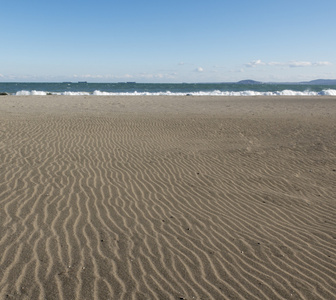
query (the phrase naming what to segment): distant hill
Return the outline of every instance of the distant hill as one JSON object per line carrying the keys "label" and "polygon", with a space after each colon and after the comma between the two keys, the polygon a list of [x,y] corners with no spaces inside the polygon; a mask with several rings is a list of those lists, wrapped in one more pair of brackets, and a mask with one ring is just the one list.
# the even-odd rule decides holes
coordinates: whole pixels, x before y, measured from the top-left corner
{"label": "distant hill", "polygon": [[316,79],[318,80],[314,80],[307,82],[300,82],[300,84],[318,85],[336,85],[336,80],[334,79]]}
{"label": "distant hill", "polygon": [[262,84],[262,82],[251,80],[242,80],[238,82],[235,83],[240,84],[248,84],[252,85],[257,84]]}

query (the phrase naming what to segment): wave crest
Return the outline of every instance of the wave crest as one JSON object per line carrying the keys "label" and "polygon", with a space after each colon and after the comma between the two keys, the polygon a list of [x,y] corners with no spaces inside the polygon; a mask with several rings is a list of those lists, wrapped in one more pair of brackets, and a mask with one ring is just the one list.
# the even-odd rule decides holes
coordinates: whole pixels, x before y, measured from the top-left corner
{"label": "wave crest", "polygon": [[332,89],[327,89],[319,92],[309,91],[301,91],[285,90],[273,92],[271,91],[262,92],[250,90],[242,91],[224,91],[216,90],[203,92],[205,91],[192,92],[188,93],[182,92],[172,92],[168,91],[154,92],[108,92],[97,90],[91,93],[89,92],[80,92],[82,91],[74,92],[67,91],[61,92],[53,92],[41,91],[31,90],[33,91],[22,90],[15,93],[15,95],[20,96],[27,96],[31,95],[36,96],[55,95],[78,96],[87,96],[91,95],[100,96],[183,96],[187,95],[198,96],[336,96],[336,90]]}

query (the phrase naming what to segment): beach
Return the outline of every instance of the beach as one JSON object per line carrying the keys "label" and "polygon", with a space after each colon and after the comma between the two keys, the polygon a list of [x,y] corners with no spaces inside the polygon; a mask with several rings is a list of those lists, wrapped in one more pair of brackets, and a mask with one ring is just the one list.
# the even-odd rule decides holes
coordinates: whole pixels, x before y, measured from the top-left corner
{"label": "beach", "polygon": [[0,96],[0,299],[285,299],[336,299],[336,98],[327,96],[218,97],[214,96],[51,96]]}

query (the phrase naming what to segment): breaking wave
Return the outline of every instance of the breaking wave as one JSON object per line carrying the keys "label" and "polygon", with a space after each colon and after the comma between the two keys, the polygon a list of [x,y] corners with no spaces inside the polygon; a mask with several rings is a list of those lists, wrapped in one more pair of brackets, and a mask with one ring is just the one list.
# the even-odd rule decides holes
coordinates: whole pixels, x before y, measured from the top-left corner
{"label": "breaking wave", "polygon": [[97,90],[93,92],[85,92],[80,91],[74,92],[70,91],[58,92],[53,92],[30,90],[32,91],[22,90],[15,93],[13,95],[22,96],[27,96],[32,95],[36,96],[57,95],[76,96],[80,96],[84,95],[87,96],[91,95],[100,96],[162,96],[183,96],[187,95],[194,96],[336,96],[336,89],[326,89],[318,92],[312,91],[296,91],[292,90],[272,91],[265,91],[263,92],[250,90],[242,91],[222,91],[218,90],[210,91],[200,91],[187,93],[183,92],[172,92],[168,91],[152,92],[108,92]]}

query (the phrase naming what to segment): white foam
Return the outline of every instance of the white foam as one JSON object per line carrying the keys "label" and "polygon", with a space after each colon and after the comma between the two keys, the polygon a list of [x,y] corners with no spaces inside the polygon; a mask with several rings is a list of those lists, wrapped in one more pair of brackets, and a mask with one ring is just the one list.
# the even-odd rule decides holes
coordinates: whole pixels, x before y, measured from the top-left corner
{"label": "white foam", "polygon": [[104,92],[97,90],[93,92],[93,95],[102,96],[108,96],[112,93],[106,92]]}
{"label": "white foam", "polygon": [[62,94],[60,95],[75,96],[90,95],[90,93],[86,92],[64,92],[59,94]]}
{"label": "white foam", "polygon": [[331,96],[336,96],[336,90],[332,89],[327,89],[329,90],[323,90],[319,93],[320,95]]}
{"label": "white foam", "polygon": [[40,96],[47,95],[47,92],[42,91],[38,91],[34,90],[30,91],[22,90],[23,91],[19,91],[15,94],[21,96],[36,95]]}
{"label": "white foam", "polygon": [[30,95],[39,96],[43,96],[51,94],[54,95],[81,96],[85,95],[86,96],[92,95],[99,96],[163,96],[183,96],[187,95],[198,96],[336,96],[336,90],[332,89],[328,89],[317,92],[309,91],[309,90],[301,92],[302,91],[285,90],[272,92],[270,91],[260,92],[251,90],[241,91],[222,91],[216,90],[212,91],[184,92],[172,92],[168,91],[162,92],[136,92],[138,91],[130,92],[108,92],[96,90],[92,93],[86,92],[70,92],[72,91],[57,92],[35,91],[37,90],[28,91],[24,90],[16,92],[15,95],[20,96],[26,96]]}
{"label": "white foam", "polygon": [[74,96],[87,95],[91,95],[90,93],[86,92],[71,92],[67,91],[63,92],[54,92],[38,91],[34,90],[30,91],[23,90],[15,93],[16,96],[30,96],[28,95],[38,96],[53,95],[61,95]]}
{"label": "white foam", "polygon": [[284,90],[280,92],[279,91],[279,95],[284,96],[315,96],[319,94],[317,92],[307,91],[302,92],[300,91]]}

